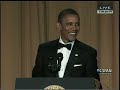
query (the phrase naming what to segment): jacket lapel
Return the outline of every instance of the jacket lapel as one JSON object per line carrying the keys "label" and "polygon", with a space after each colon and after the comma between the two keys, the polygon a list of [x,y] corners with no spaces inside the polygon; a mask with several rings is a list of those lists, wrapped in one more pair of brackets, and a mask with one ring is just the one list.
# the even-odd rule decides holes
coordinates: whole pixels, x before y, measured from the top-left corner
{"label": "jacket lapel", "polygon": [[[47,66],[49,62],[48,59],[50,57],[54,57],[52,58],[56,57],[57,53],[58,45],[59,39],[56,40],[52,42],[47,46],[50,46],[46,48],[48,48],[46,52],[47,52],[46,55],[47,53],[46,58],[46,62]],[[52,77],[57,77],[57,73],[55,71],[54,73],[52,72],[47,71],[49,72],[49,76]],[[48,71],[48,67],[46,67],[47,69]]]}
{"label": "jacket lapel", "polygon": [[47,52],[50,52],[47,54],[54,57],[57,53],[57,51],[59,39],[56,40],[52,43],[51,43]]}
{"label": "jacket lapel", "polygon": [[77,44],[79,43],[77,39],[75,42],[72,50],[67,64],[65,72],[64,77],[68,77],[70,74],[73,67],[77,60],[81,59],[80,58],[81,51],[79,51],[80,49],[79,50],[80,46]]}

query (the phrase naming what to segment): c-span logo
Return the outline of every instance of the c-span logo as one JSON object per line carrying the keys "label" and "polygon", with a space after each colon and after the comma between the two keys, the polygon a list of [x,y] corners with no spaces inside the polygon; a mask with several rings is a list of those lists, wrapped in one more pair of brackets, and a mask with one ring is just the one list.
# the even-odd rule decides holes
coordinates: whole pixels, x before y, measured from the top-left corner
{"label": "c-span logo", "polygon": [[99,1],[97,4],[97,14],[113,14],[113,3],[109,1]]}
{"label": "c-span logo", "polygon": [[97,72],[100,74],[112,74],[112,69],[97,69]]}
{"label": "c-span logo", "polygon": [[44,90],[66,90],[64,88],[58,85],[52,85],[45,87]]}

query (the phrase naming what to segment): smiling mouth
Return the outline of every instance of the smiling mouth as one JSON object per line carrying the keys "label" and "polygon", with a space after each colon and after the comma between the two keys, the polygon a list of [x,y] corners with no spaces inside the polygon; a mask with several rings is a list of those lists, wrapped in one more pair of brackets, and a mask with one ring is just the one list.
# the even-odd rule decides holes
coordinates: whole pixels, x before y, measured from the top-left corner
{"label": "smiling mouth", "polygon": [[70,35],[76,35],[78,33],[70,33]]}

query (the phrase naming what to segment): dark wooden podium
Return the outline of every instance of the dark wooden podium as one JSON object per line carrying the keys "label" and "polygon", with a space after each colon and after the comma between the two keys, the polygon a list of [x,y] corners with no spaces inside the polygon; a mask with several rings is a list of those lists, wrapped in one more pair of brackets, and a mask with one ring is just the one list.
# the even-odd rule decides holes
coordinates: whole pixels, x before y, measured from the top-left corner
{"label": "dark wooden podium", "polygon": [[[90,89],[91,90],[96,89],[95,81],[94,78],[16,78],[15,90],[44,90],[46,87],[54,85],[55,86],[57,85],[62,87],[65,88],[60,90],[79,90],[88,89],[86,90]],[[59,90],[57,89],[49,89],[52,90]]]}

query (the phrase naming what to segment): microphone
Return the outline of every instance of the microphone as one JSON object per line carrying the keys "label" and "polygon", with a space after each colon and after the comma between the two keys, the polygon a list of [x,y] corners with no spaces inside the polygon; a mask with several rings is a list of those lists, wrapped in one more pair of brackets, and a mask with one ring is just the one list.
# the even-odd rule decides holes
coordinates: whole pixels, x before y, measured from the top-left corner
{"label": "microphone", "polygon": [[51,72],[55,72],[59,69],[57,69],[57,64],[53,57],[51,55],[48,59],[48,63],[49,61],[48,66],[49,70],[53,71]]}
{"label": "microphone", "polygon": [[57,55],[57,59],[58,71],[60,71],[61,66],[61,62],[63,58],[63,54],[62,53],[58,53]]}
{"label": "microphone", "polygon": [[53,63],[53,57],[51,55],[48,59],[49,65],[48,63],[48,67],[50,70]]}
{"label": "microphone", "polygon": [[53,58],[51,55],[48,59],[48,66],[49,70],[51,70],[53,72],[58,72],[59,71],[61,66],[61,62],[63,58],[63,54],[62,53],[58,53],[56,56],[56,57]]}

